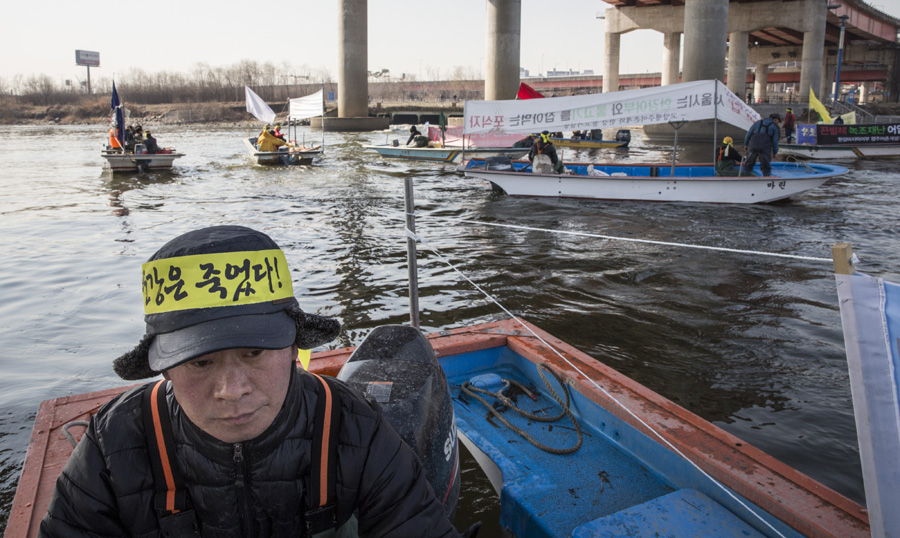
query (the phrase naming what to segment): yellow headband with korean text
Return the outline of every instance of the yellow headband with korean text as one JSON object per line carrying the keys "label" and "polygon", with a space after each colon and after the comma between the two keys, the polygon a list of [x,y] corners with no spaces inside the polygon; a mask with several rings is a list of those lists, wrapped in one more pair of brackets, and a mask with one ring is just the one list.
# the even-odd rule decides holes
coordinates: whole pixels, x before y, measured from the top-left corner
{"label": "yellow headband with korean text", "polygon": [[278,249],[235,252],[193,255],[155,260],[142,265],[142,284],[145,315],[192,309],[253,304],[293,298],[292,284],[284,253]]}

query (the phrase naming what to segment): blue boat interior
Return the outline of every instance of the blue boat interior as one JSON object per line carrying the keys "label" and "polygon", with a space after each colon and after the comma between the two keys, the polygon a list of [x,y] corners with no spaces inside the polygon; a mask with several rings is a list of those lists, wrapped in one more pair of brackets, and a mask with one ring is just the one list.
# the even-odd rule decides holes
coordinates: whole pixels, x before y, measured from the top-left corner
{"label": "blue boat interior", "polygon": [[[606,174],[595,177],[620,176],[648,178],[710,178],[715,177],[715,170],[713,165],[683,165],[674,167],[656,164],[616,165],[618,164],[572,164],[566,163],[565,165],[572,175],[583,176],[590,176],[590,169]],[[775,162],[771,163],[773,175],[784,178],[796,178],[813,176],[834,175],[847,172],[845,168],[834,165],[815,163],[796,162]],[[510,161],[511,169],[496,169],[489,167],[484,159],[471,159],[466,166],[466,170],[486,169],[498,171],[532,173],[532,164],[525,161]],[[762,176],[759,163],[754,166],[754,176]],[[734,177],[721,179],[740,179]]]}
{"label": "blue boat interior", "polygon": [[[516,406],[539,415],[556,416],[563,407],[554,400],[533,363],[507,347],[503,346],[440,359],[449,383],[459,431],[498,467],[502,474],[501,524],[518,538],[618,536],[641,537],[737,537],[748,538],[769,536],[770,529],[681,457],[569,387],[568,391],[572,402],[570,407],[583,432],[583,445],[574,453],[562,455],[550,453],[538,448],[490,415],[485,405],[461,391],[465,381],[494,393],[500,386],[499,377],[516,380],[538,396],[535,401],[513,386],[505,391]],[[555,448],[574,447],[578,436],[569,418],[564,417],[553,423],[538,422],[521,416],[490,396],[484,396],[505,418],[539,442]],[[802,536],[795,531],[742,498],[785,537]],[[545,373],[551,388],[565,401],[559,381]]]}

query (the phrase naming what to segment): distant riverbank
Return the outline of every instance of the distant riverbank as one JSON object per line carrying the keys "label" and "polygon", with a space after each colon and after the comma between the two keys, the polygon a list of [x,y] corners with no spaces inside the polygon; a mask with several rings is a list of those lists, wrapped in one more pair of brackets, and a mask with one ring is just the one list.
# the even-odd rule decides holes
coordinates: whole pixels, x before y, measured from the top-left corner
{"label": "distant riverbank", "polygon": [[[142,105],[125,105],[130,115],[127,123],[178,124],[202,124],[255,125],[260,123],[246,112],[245,103],[241,102],[222,103],[216,102],[199,103],[181,103]],[[80,125],[102,124],[109,120],[109,99],[96,99],[84,103],[42,106],[14,104],[0,101],[0,125],[37,125],[41,124]],[[419,113],[443,110],[448,115],[463,115],[463,102],[448,101],[370,102],[369,114],[373,116],[390,115],[399,112]],[[287,103],[270,105],[277,115],[278,120],[282,121],[287,113]],[[333,103],[326,107],[326,116],[337,116],[337,110]]]}

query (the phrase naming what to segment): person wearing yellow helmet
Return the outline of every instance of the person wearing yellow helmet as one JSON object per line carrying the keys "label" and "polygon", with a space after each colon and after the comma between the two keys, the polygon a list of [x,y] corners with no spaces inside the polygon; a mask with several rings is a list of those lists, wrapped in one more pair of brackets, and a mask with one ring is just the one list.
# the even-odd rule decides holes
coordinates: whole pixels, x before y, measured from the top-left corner
{"label": "person wearing yellow helmet", "polygon": [[723,140],[722,144],[718,149],[716,157],[715,170],[716,176],[735,176],[739,175],[739,167],[743,158],[733,146],[733,139],[727,135]]}
{"label": "person wearing yellow helmet", "polygon": [[548,156],[553,166],[554,172],[561,174],[565,172],[565,168],[562,162],[558,157],[555,147],[550,140],[550,132],[545,130],[541,132],[539,136],[530,150],[528,156],[529,161],[533,162],[538,155],[544,155]]}
{"label": "person wearing yellow helmet", "polygon": [[275,137],[273,133],[270,125],[266,125],[262,133],[257,138],[256,144],[260,152],[274,152],[279,151],[279,147],[287,145],[290,146],[284,139]]}

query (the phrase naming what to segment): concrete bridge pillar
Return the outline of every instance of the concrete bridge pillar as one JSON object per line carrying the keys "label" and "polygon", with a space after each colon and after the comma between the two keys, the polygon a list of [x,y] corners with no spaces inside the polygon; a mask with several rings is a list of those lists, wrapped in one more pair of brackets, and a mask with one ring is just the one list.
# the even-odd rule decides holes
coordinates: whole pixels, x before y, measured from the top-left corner
{"label": "concrete bridge pillar", "polygon": [[621,34],[609,32],[608,28],[605,37],[605,43],[604,52],[605,58],[602,88],[604,93],[614,92],[619,90],[619,70]]}
{"label": "concrete bridge pillar", "polygon": [[743,31],[737,31],[729,34],[728,64],[727,87],[734,93],[743,99],[745,96],[747,72],[749,32]]}
{"label": "concrete bridge pillar", "polygon": [[486,10],[487,23],[486,54],[485,100],[497,100],[514,99],[517,94],[520,78],[521,0],[488,0]]}
{"label": "concrete bridge pillar", "polygon": [[682,76],[684,82],[700,80],[719,79],[724,79],[726,42],[728,21],[728,0],[686,0],[684,16],[684,58]]}
{"label": "concrete bridge pillar", "polygon": [[807,21],[811,30],[804,32],[802,51],[802,59],[799,96],[799,101],[803,103],[809,103],[809,90],[819,87],[821,83],[824,54],[823,42],[825,37],[826,17],[826,11],[821,0],[804,0],[803,20]]}
{"label": "concrete bridge pillar", "polygon": [[339,36],[338,103],[338,116],[342,118],[347,117],[363,117],[368,116],[367,57],[367,0],[340,0],[338,32]]}
{"label": "concrete bridge pillar", "polygon": [[311,127],[318,128],[324,123],[324,129],[330,131],[363,131],[383,129],[389,127],[389,118],[369,117],[368,111],[367,58],[367,0],[340,0],[338,14],[338,117],[312,118]]}
{"label": "concrete bridge pillar", "polygon": [[663,86],[671,84],[675,84],[679,82],[679,71],[680,53],[681,33],[677,32],[664,33],[663,46],[663,60],[661,82]]}
{"label": "concrete bridge pillar", "polygon": [[765,102],[767,95],[768,71],[770,64],[757,64],[756,68],[754,88],[754,99],[758,99],[761,102]]}

